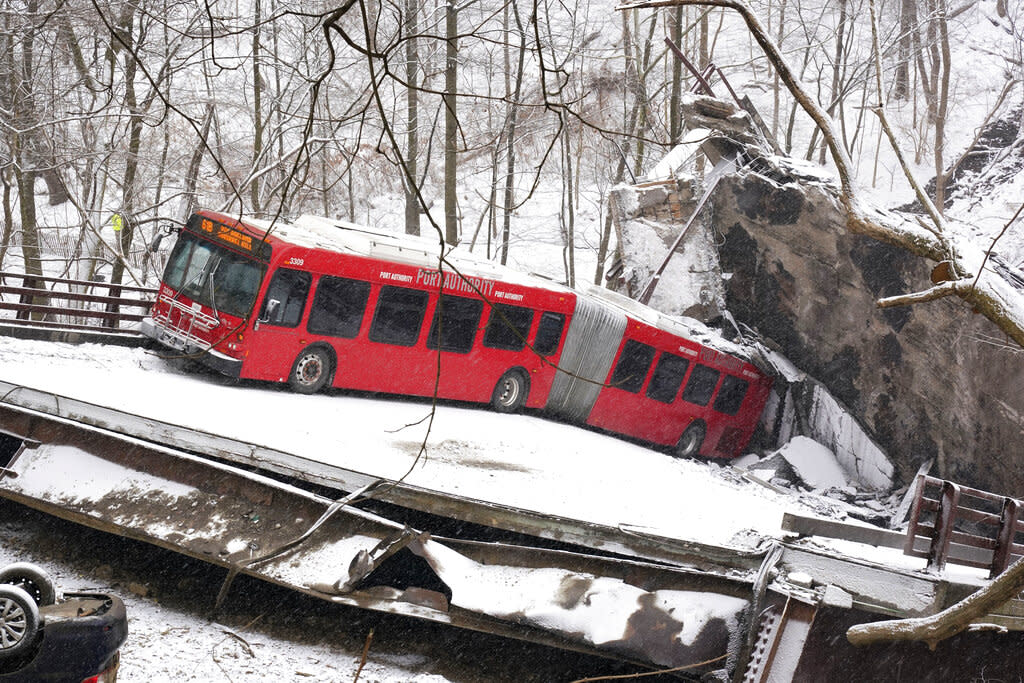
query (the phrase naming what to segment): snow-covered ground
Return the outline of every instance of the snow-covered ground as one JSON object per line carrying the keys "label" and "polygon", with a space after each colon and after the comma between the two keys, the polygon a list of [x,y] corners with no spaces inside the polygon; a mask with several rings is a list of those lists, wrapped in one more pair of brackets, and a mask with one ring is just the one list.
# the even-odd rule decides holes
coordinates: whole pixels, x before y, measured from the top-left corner
{"label": "snow-covered ground", "polygon": [[[763,537],[778,537],[783,513],[844,515],[840,503],[814,495],[788,495],[748,481],[727,465],[675,459],[662,452],[535,415],[500,415],[484,408],[443,405],[436,410],[425,459],[416,460],[430,408],[426,401],[398,401],[336,392],[330,395],[300,396],[272,385],[231,382],[218,376],[183,372],[150,351],[107,346],[46,343],[0,337],[0,380],[225,435],[383,477],[405,477],[409,483],[479,499],[615,526],[624,525],[666,536],[725,546],[748,547]],[[310,643],[301,628],[281,633],[249,632],[241,616],[229,626],[204,617],[223,573],[215,570],[192,604],[179,596],[177,605],[167,606],[139,586],[147,581],[146,573],[117,577],[130,570],[116,559],[67,565],[35,526],[9,526],[0,521],[0,563],[24,559],[41,563],[65,589],[111,585],[128,605],[131,633],[124,651],[123,680],[352,680],[363,646],[343,627],[346,638]],[[398,645],[385,657],[371,656],[359,680],[394,681],[470,680],[438,674],[434,658],[403,659]],[[795,442],[789,449],[805,480],[837,485],[843,481],[827,451]],[[886,561],[920,563],[892,552]],[[313,632],[331,632],[330,617]],[[857,547],[848,550],[877,554],[883,551]]]}
{"label": "snow-covered ground", "polygon": [[427,442],[426,457],[416,459],[427,429],[430,406],[427,401],[400,401],[345,394],[301,396],[272,385],[231,382],[218,376],[182,373],[151,351],[94,345],[76,346],[0,338],[0,380],[234,438],[364,473],[453,494],[610,526],[640,527],[663,536],[725,546],[745,543],[751,531],[763,536],[778,535],[783,512],[813,513],[814,509],[791,497],[754,484],[712,464],[683,460],[623,440],[534,415],[502,415],[480,407],[438,406]]}

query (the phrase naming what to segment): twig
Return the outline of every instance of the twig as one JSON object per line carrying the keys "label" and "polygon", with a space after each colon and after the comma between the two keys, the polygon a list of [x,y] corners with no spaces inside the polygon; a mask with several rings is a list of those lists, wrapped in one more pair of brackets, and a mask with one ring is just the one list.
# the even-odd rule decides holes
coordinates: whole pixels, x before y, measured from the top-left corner
{"label": "twig", "polygon": [[223,633],[241,643],[244,651],[251,657],[255,656],[251,646],[246,639],[235,633],[226,629],[221,629]]}
{"label": "twig", "polygon": [[993,238],[991,243],[985,253],[982,263],[974,280],[971,286],[972,288],[976,287],[989,258],[998,242],[1006,233],[1010,227],[1014,224],[1024,211],[1024,203],[1022,203],[1013,216],[1003,227],[1001,231]]}
{"label": "twig", "polygon": [[599,681],[627,680],[636,679],[665,674],[679,672],[708,665],[725,659],[728,655],[722,655],[715,658],[688,665],[653,671],[628,674],[613,675],[592,677],[574,680],[570,683],[591,683]]}
{"label": "twig", "polygon": [[878,101],[871,109],[877,116],[908,182],[914,191],[918,200],[922,205],[934,224],[934,229],[924,226],[932,232],[940,242],[944,251],[952,258],[952,254],[944,234],[944,221],[939,210],[926,194],[910,169],[884,111],[881,54],[878,41],[878,32],[874,1],[869,2],[872,43],[872,50],[875,63],[876,87]]}
{"label": "twig", "polygon": [[360,675],[366,663],[369,651],[374,634],[374,630],[371,628],[365,641],[364,646],[359,665],[355,674],[353,681],[353,683],[357,683]]}

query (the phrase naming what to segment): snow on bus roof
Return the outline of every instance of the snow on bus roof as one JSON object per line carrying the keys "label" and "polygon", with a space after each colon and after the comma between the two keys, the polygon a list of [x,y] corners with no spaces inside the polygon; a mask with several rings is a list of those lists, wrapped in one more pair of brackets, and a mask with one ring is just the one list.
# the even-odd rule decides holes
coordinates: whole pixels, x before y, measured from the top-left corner
{"label": "snow on bus roof", "polygon": [[708,347],[750,361],[751,352],[742,345],[723,338],[720,333],[696,319],[679,316],[670,316],[617,292],[596,285],[588,284],[581,290],[588,296],[599,299],[606,304],[618,309],[635,319],[664,331],[690,339]]}
{"label": "snow on bus roof", "polygon": [[[433,269],[438,267],[439,240],[427,237],[379,230],[341,220],[309,215],[303,215],[290,222],[280,221],[274,223],[271,234],[295,245],[376,258]],[[538,275],[523,273],[478,256],[457,247],[447,247],[446,259],[464,275],[499,280],[506,283],[541,288],[558,292],[571,293],[571,289],[560,282]],[[268,229],[271,224],[267,221],[246,217],[246,223],[263,230]]]}

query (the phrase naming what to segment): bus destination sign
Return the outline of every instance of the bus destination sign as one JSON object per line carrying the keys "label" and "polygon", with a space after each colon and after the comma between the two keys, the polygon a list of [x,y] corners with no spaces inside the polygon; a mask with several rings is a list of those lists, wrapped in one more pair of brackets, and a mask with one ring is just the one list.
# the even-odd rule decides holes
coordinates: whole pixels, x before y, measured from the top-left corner
{"label": "bus destination sign", "polygon": [[201,222],[201,229],[206,233],[221,241],[248,252],[253,252],[253,238],[247,234],[204,218]]}

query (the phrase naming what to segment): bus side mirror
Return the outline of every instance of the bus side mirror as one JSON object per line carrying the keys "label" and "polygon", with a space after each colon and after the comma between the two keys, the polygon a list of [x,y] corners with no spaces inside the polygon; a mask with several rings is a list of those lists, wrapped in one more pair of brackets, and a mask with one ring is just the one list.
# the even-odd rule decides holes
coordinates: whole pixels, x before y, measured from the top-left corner
{"label": "bus side mirror", "polygon": [[162,227],[161,231],[156,234],[148,247],[149,253],[154,253],[158,250],[163,238],[175,232],[180,232],[180,228],[175,228],[172,224],[167,224]]}
{"label": "bus side mirror", "polygon": [[263,316],[257,321],[262,322],[269,322],[274,319],[277,311],[280,306],[280,301],[276,299],[269,299],[266,304]]}

